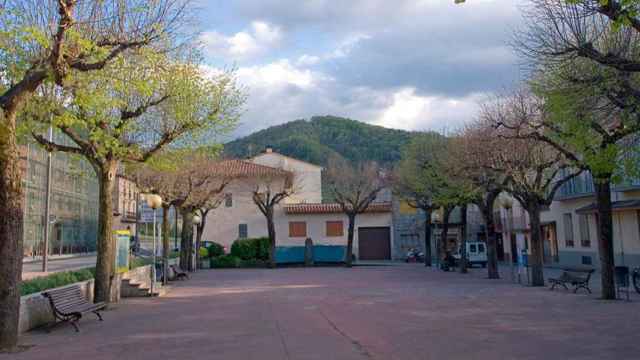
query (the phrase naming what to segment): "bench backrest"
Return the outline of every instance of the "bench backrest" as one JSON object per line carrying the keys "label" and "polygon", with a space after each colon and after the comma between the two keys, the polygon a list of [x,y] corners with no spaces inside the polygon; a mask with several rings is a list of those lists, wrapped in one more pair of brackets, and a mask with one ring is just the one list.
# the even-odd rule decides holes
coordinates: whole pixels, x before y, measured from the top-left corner
{"label": "bench backrest", "polygon": [[55,309],[57,311],[64,314],[71,312],[79,306],[87,304],[88,302],[81,290],[80,286],[76,285],[66,287],[52,290],[43,293],[44,296],[48,298]]}
{"label": "bench backrest", "polygon": [[573,277],[580,280],[588,282],[592,274],[595,270],[593,269],[564,269],[565,273],[572,277]]}

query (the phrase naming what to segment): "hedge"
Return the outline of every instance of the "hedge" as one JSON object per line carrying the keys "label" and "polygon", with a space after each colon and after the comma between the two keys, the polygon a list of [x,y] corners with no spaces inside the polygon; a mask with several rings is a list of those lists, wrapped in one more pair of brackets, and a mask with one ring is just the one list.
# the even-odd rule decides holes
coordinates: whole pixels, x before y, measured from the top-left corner
{"label": "hedge", "polygon": [[261,238],[239,239],[232,244],[230,254],[243,260],[268,260],[269,256],[270,243],[269,238],[263,237]]}
{"label": "hedge", "polygon": [[209,257],[217,257],[223,255],[224,255],[224,247],[221,245],[217,243],[213,243],[207,248]]}
{"label": "hedge", "polygon": [[62,272],[52,274],[42,277],[35,278],[30,280],[23,281],[20,286],[20,290],[21,296],[32,294],[59,287],[75,283],[89,280],[95,278],[95,268],[82,269],[82,270]]}

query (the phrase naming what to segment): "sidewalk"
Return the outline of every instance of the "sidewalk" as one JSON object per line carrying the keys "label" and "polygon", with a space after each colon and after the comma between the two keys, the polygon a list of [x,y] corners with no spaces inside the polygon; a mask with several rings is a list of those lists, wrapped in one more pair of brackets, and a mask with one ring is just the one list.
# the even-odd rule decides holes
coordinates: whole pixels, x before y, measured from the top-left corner
{"label": "sidewalk", "polygon": [[94,267],[96,263],[96,255],[83,255],[85,256],[69,257],[48,260],[48,272],[42,272],[42,261],[34,261],[24,262],[23,265],[22,279],[27,280],[59,272],[83,269],[84,268]]}

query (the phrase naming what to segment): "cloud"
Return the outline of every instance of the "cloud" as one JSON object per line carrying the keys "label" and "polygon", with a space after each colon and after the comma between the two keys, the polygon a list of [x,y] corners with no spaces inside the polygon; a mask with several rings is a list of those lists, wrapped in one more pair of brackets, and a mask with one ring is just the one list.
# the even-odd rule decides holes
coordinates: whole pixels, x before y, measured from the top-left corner
{"label": "cloud", "polygon": [[244,135],[255,130],[301,118],[329,114],[347,117],[383,126],[414,130],[457,128],[474,117],[482,98],[518,81],[520,74],[516,59],[507,45],[512,29],[519,21],[519,5],[523,0],[477,0],[461,6],[453,4],[453,0],[354,0],[342,2],[336,7],[336,1],[326,0],[301,1],[297,0],[237,0],[228,3],[230,15],[225,18],[252,24],[248,29],[227,35],[211,31],[207,33],[209,55],[216,59],[223,58],[226,63],[239,60],[238,80],[250,89],[246,113],[236,135]]}
{"label": "cloud", "polygon": [[252,21],[250,30],[244,30],[228,36],[215,31],[209,31],[203,32],[200,36],[200,41],[206,54],[212,58],[221,58],[227,61],[231,60],[235,61],[242,60],[264,53],[278,45],[282,37],[282,33],[280,28],[266,22],[258,21]]}

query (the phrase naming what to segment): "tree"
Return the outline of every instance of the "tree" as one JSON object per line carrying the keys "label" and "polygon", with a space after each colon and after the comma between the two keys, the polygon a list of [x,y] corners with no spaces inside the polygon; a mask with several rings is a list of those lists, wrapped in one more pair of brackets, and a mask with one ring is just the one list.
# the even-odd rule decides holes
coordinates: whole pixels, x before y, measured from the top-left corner
{"label": "tree", "polygon": [[76,73],[86,73],[102,69],[116,58],[136,49],[152,46],[159,51],[174,40],[180,31],[188,13],[187,1],[169,0],[152,2],[133,0],[116,2],[64,0],[51,1],[47,6],[40,1],[9,1],[4,1],[0,14],[0,201],[3,205],[0,211],[0,309],[0,349],[10,349],[16,346],[18,334],[19,286],[22,269],[22,202],[23,192],[19,166],[16,136],[18,114],[41,85],[49,81],[63,88]]}
{"label": "tree", "polygon": [[560,2],[548,0],[535,0],[525,13],[526,28],[517,35],[516,46],[523,58],[528,61],[533,71],[532,87],[535,94],[542,98],[547,116],[533,121],[522,121],[510,128],[517,130],[519,136],[539,140],[554,147],[572,161],[575,167],[588,171],[593,175],[599,219],[599,247],[602,275],[602,298],[615,299],[611,184],[620,180],[624,172],[633,173],[635,169],[622,167],[634,163],[623,159],[637,157],[637,149],[629,144],[640,134],[640,76],[640,56],[636,48],[640,40],[640,27],[638,23],[638,3],[634,1],[578,1]]}
{"label": "tree", "polygon": [[173,149],[165,152],[143,164],[134,165],[129,168],[130,175],[144,191],[160,195],[163,199],[163,256],[165,260],[165,280],[168,274],[169,236],[169,228],[168,213],[171,206],[182,213],[183,218],[192,223],[190,230],[183,226],[180,257],[182,266],[186,269],[192,270],[194,246],[192,228],[193,215],[197,213],[202,217],[202,221],[197,227],[195,249],[199,249],[200,242],[209,210],[216,207],[220,204],[222,191],[233,180],[233,175],[228,173],[225,166],[225,162],[218,159],[219,150],[214,146],[191,149]]}
{"label": "tree", "polygon": [[[98,248],[95,283],[95,301],[109,301],[115,253],[112,231],[112,194],[116,173],[123,162],[144,162],[172,143],[197,138],[201,135],[234,124],[237,119],[237,111],[243,99],[226,73],[215,79],[209,79],[195,64],[179,62],[153,52],[142,52],[132,57],[119,59],[98,72],[88,76],[78,75],[73,89],[54,99],[43,99],[43,103],[49,102],[54,115],[51,123],[74,142],[74,147],[51,142],[34,132],[33,137],[49,150],[73,153],[83,156],[92,164],[99,181],[99,207]],[[34,119],[44,119],[36,115]]]}
{"label": "tree", "polygon": [[403,150],[402,158],[396,169],[396,174],[394,180],[394,191],[412,207],[423,210],[425,214],[425,266],[432,266],[431,242],[432,212],[439,207],[434,200],[439,188],[445,185],[438,175],[438,167],[433,165],[434,161],[434,154],[438,154],[446,142],[443,136],[430,132],[417,135]]}
{"label": "tree", "polygon": [[275,259],[277,235],[275,230],[274,213],[276,206],[297,192],[296,186],[293,182],[293,174],[287,171],[276,169],[272,171],[267,171],[254,179],[255,184],[252,190],[252,200],[264,216],[267,224],[267,232],[270,244],[269,255],[269,265],[272,269],[276,267],[276,259]]}
{"label": "tree", "polygon": [[471,188],[469,201],[477,206],[481,213],[484,221],[487,246],[487,263],[488,279],[499,279],[497,251],[497,235],[495,231],[494,208],[495,201],[505,188],[506,182],[505,175],[487,166],[499,151],[500,147],[491,129],[472,124],[465,127],[462,132],[457,138],[456,146],[453,147],[456,153],[454,162],[457,166],[457,177],[465,178]]}
{"label": "tree", "polygon": [[378,195],[383,189],[389,185],[388,175],[374,163],[368,163],[352,164],[344,160],[335,158],[330,160],[330,165],[327,171],[327,175],[330,191],[334,198],[335,202],[339,204],[343,212],[348,218],[348,225],[347,250],[345,256],[345,263],[347,267],[351,267],[353,258],[353,242],[356,217],[360,214],[364,213],[375,200]]}
{"label": "tree", "polygon": [[545,115],[538,99],[522,91],[518,91],[511,95],[499,98],[494,102],[483,106],[480,126],[487,127],[498,140],[500,151],[485,164],[494,171],[502,173],[507,177],[507,185],[506,189],[514,198],[518,200],[529,215],[531,243],[532,286],[544,286],[543,261],[543,244],[541,222],[541,210],[551,205],[556,193],[564,183],[581,174],[582,170],[573,166],[572,162],[566,158],[564,154],[548,144],[531,138],[519,138],[518,133],[508,129],[514,126],[505,126],[500,124],[513,124],[521,121],[532,122]]}

